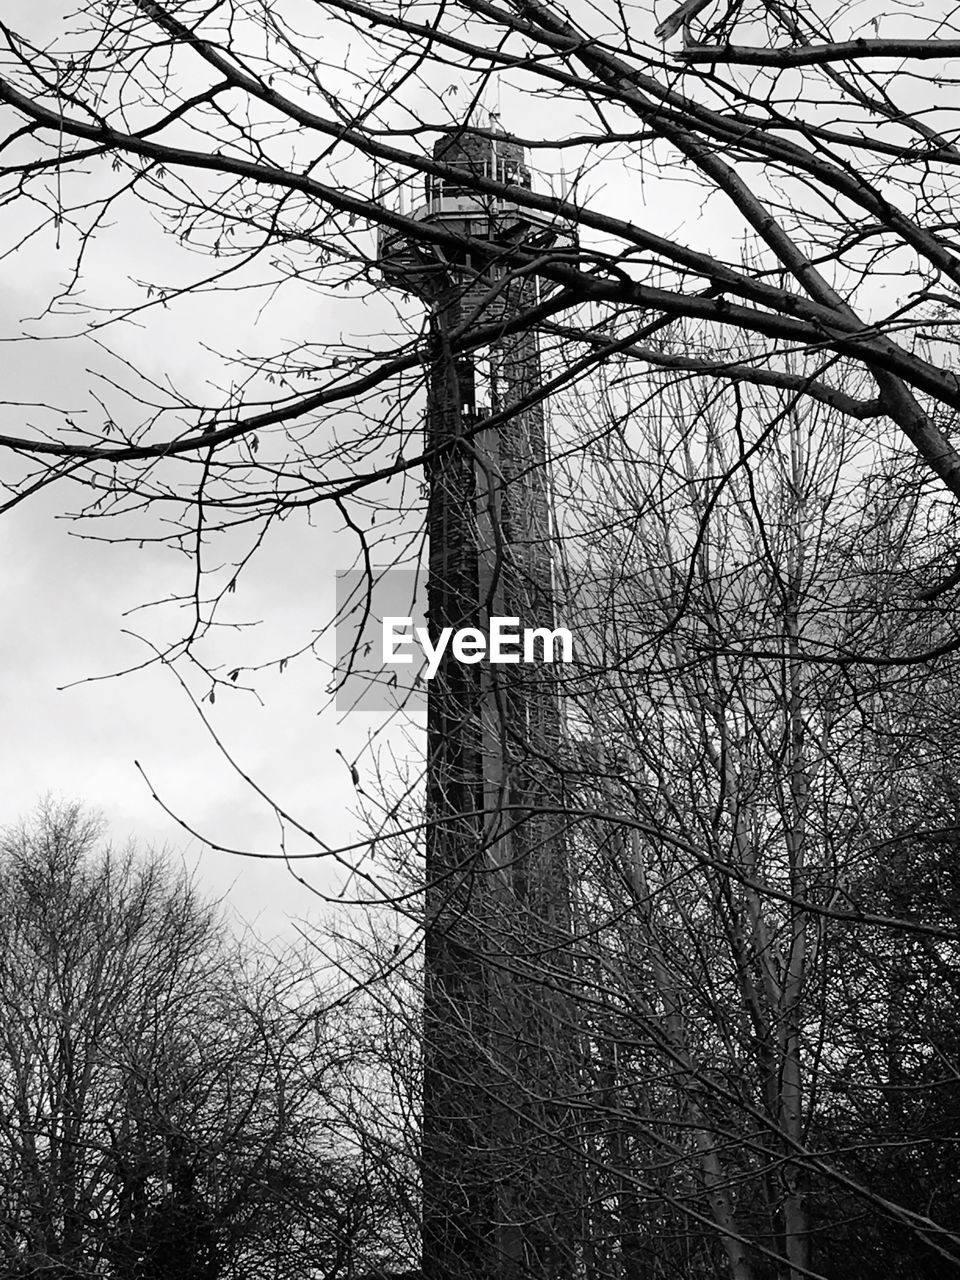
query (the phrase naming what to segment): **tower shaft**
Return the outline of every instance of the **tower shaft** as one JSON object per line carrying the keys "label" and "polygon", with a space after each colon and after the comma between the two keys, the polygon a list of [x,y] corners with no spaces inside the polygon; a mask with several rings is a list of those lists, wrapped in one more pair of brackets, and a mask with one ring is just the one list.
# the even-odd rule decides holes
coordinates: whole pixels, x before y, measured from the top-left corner
{"label": "tower shaft", "polygon": [[[448,649],[428,690],[423,1119],[424,1280],[560,1280],[570,1272],[570,1178],[564,1174],[562,1097],[569,1089],[569,1029],[563,1028],[564,945],[569,936],[569,894],[559,778],[560,706],[550,665],[462,663]],[[537,335],[527,328],[499,334],[482,352],[457,353],[452,337],[480,326],[507,326],[537,304],[539,282],[510,261],[509,246],[518,244],[518,212],[449,183],[429,182],[423,215],[489,244],[490,254],[437,256],[404,245],[385,259],[385,273],[429,303],[431,355],[425,432],[428,460],[428,623],[434,642],[443,627],[473,627],[487,635],[491,617],[518,619],[518,629],[555,627],[546,441]],[[462,137],[441,140],[434,153],[451,165],[529,186],[521,147],[507,137]]]}

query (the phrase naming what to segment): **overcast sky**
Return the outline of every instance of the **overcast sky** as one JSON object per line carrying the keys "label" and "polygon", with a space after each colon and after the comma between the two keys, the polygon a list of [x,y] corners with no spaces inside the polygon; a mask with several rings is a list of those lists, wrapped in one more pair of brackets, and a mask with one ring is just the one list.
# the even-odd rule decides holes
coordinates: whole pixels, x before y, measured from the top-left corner
{"label": "overcast sky", "polygon": [[[47,792],[83,801],[104,814],[114,838],[165,846],[194,866],[213,893],[227,894],[236,916],[271,934],[317,905],[279,863],[249,862],[210,850],[164,813],[134,763],[139,763],[168,807],[209,840],[257,852],[277,853],[279,829],[269,809],[227,763],[172,673],[156,665],[106,680],[100,677],[142,664],[149,653],[126,629],[159,641],[178,620],[138,611],[145,602],[189,588],[189,562],[169,549],[129,542],[109,546],[77,535],[135,536],[147,527],[134,517],[115,524],[70,521],[81,495],[63,482],[0,518],[0,591],[3,603],[0,678],[0,824],[12,822]],[[335,749],[354,760],[379,722],[373,715],[339,715],[326,705],[327,669],[309,654],[256,681],[262,703],[240,689],[203,708],[241,769],[329,845],[343,844],[363,834],[348,768]],[[333,616],[336,569],[350,566],[355,547],[336,533],[336,512],[324,509],[311,520],[294,519],[276,531],[230,602],[234,619],[261,622],[255,630],[223,638],[221,658],[278,656],[307,642]],[[41,413],[9,406],[18,399],[89,408],[90,368],[110,371],[111,359],[86,340],[47,342],[23,339],[46,328],[33,318],[72,262],[67,243],[57,253],[47,237],[4,265],[0,301],[0,370],[4,428],[24,435]],[[187,308],[193,324],[184,326],[184,312],[154,321],[147,337],[131,329],[111,328],[101,336],[111,350],[199,387],[211,373],[211,358],[200,349],[214,318],[220,344],[230,347],[230,302]],[[115,231],[110,240],[113,280],[123,282],[125,270],[144,272],[143,245]],[[319,335],[342,320],[340,309],[320,304],[309,320]],[[326,862],[308,863],[311,881],[328,890],[335,881]],[[333,636],[318,647],[321,659],[333,660]],[[292,837],[288,850],[306,852],[310,842]],[[270,338],[283,337],[283,319]]]}
{"label": "overcast sky", "polygon": [[[165,548],[80,541],[76,533],[110,532],[62,519],[77,499],[63,483],[0,519],[2,601],[0,707],[2,717],[0,823],[14,820],[48,790],[102,810],[118,842],[133,838],[181,852],[216,893],[228,892],[237,915],[271,933],[314,904],[280,864],[249,863],[207,849],[162,811],[134,762],[138,760],[164,802],[207,839],[264,853],[277,853],[277,827],[269,809],[228,765],[172,673],[156,666],[107,681],[98,677],[144,662],[147,648],[123,633],[126,627],[160,640],[170,621],[129,611],[187,587],[188,562]],[[352,760],[359,755],[376,717],[326,710],[324,663],[310,656],[257,682],[265,707],[239,689],[205,709],[239,766],[326,842],[339,845],[362,835],[348,770],[336,749]],[[299,294],[294,307],[281,299],[259,318],[252,303],[220,298],[197,299],[151,316],[149,328],[113,327],[101,331],[104,345],[159,378],[168,375],[200,393],[221,370],[208,348],[272,350],[284,339],[312,341],[382,337],[393,318],[389,299]],[[110,371],[110,358],[86,340],[40,343],[23,335],[77,331],[80,322],[49,324],[34,318],[74,263],[67,230],[58,249],[50,229],[0,266],[0,398],[90,408],[91,368]],[[258,631],[224,638],[222,661],[233,661],[239,644],[262,655],[304,645],[333,616],[335,572],[353,563],[354,543],[336,533],[337,512],[322,507],[312,524],[294,519],[276,533],[230,604],[235,620],[262,620]],[[640,217],[653,232],[681,235],[688,244],[737,257],[741,221],[717,197],[706,203],[678,174],[626,170],[616,161],[591,173],[584,186],[605,210]],[[184,254],[131,201],[92,250],[87,267],[91,296],[116,301],[130,291],[130,280],[180,271]],[[544,136],[557,129],[555,104],[534,100],[524,110],[522,128],[534,132],[545,113]],[[2,428],[24,435],[41,413],[0,407]],[[36,4],[11,0],[11,22],[36,31]],[[329,889],[334,880],[323,862],[310,870],[316,884]],[[533,164],[556,169],[556,158],[540,151]],[[513,125],[508,94],[501,104],[504,128]],[[333,636],[320,649],[321,660],[333,658]],[[60,0],[42,14],[55,27]],[[113,531],[136,537],[136,519]],[[4,210],[6,234],[18,212]]]}

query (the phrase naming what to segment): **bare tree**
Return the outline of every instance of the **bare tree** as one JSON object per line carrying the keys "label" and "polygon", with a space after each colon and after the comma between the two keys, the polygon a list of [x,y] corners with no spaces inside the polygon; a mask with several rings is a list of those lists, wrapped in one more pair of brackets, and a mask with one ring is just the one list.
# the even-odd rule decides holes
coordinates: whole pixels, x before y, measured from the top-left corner
{"label": "bare tree", "polygon": [[329,1095],[346,1054],[319,1010],[312,976],[286,956],[283,965],[241,958],[228,941],[216,911],[162,862],[104,850],[98,825],[74,806],[46,804],[31,821],[5,835],[0,866],[3,912],[0,987],[0,1191],[3,1207],[2,1251],[4,1274],[171,1277],[309,1276],[346,1274],[365,1257],[377,1261],[384,1227],[354,1147]]}
{"label": "bare tree", "polygon": [[[664,391],[642,417],[630,414],[630,384],[612,378],[605,408],[619,408],[620,430],[595,446],[594,502],[568,517],[570,612],[595,619],[579,676],[571,678],[571,785],[581,801],[570,804],[583,880],[579,945],[593,1110],[605,1120],[593,1234],[613,1270],[637,1275],[659,1255],[668,1266],[723,1268],[732,1276],[839,1274],[862,1245],[861,1222],[876,1234],[877,1267],[938,1276],[957,1261],[946,1107],[956,1085],[953,1034],[939,1012],[919,1009],[931,965],[950,988],[958,960],[950,889],[939,895],[928,878],[952,840],[953,793],[938,793],[939,752],[952,750],[946,713],[957,676],[953,656],[915,666],[910,655],[936,652],[955,627],[949,608],[916,597],[944,530],[910,460],[851,435],[831,411],[807,410],[768,391],[719,395],[700,381]],[[743,439],[782,419],[779,433],[737,466]],[[665,1242],[666,1223],[702,1250],[682,1261]],[[926,1165],[922,1187],[902,1175],[922,1150]],[[925,1104],[906,1106],[906,1077]]]}
{"label": "bare tree", "polygon": [[[118,5],[87,4],[50,34],[35,16],[5,28],[0,94],[9,122],[3,177],[15,251],[28,254],[31,237],[57,241],[72,264],[55,309],[72,311],[89,270],[101,271],[98,240],[145,201],[178,249],[164,272],[90,312],[86,331],[105,335],[113,323],[182,305],[197,290],[323,290],[349,304],[347,291],[380,292],[376,226],[442,253],[451,236],[438,221],[398,208],[397,191],[417,202],[412,180],[452,181],[579,229],[579,250],[563,237],[551,251],[517,245],[509,266],[558,286],[534,314],[541,324],[567,311],[577,356],[544,380],[552,391],[620,350],[640,378],[650,369],[700,373],[720,383],[774,385],[866,425],[892,423],[950,493],[960,493],[960,468],[949,428],[960,390],[939,354],[949,346],[959,268],[949,234],[954,153],[947,110],[927,100],[941,81],[929,70],[956,57],[950,6],[903,20],[857,13],[875,32],[849,40],[844,9],[827,19],[806,5],[686,6],[681,49],[661,46],[649,11],[570,16],[533,0],[515,4],[470,0],[424,22],[418,13],[363,3],[215,5],[128,0]],[[219,528],[268,527],[280,512],[330,500],[345,503],[362,529],[364,496],[383,500],[377,485],[421,464],[402,410],[424,358],[425,333],[405,308],[406,341],[324,342],[305,329],[303,344],[236,362],[232,391],[217,400],[128,380],[132,398],[94,396],[86,420],[37,406],[34,430],[5,433],[10,501],[65,477],[87,487],[90,511],[113,511],[153,501],[181,525],[165,535],[194,550]],[[515,186],[508,173],[463,175],[431,153],[430,139],[461,131],[491,133],[469,106],[499,91],[519,115],[526,100],[546,127],[522,140],[577,178],[564,195]],[[744,362],[700,346],[693,357],[662,346],[656,335],[683,317],[751,334],[756,344]],[[676,236],[656,232],[657,206],[691,183],[711,221],[707,247],[692,223]],[[229,572],[212,573],[193,637],[246,560],[242,553]],[[605,198],[587,196],[592,175],[605,182],[611,164],[631,176]],[[349,405],[360,428],[325,442],[325,424]],[[481,324],[453,337],[453,350],[477,348],[490,337]],[[323,44],[349,50],[350,68],[331,66]],[[799,371],[788,352],[799,347],[815,354]],[[896,298],[880,286],[890,270],[900,273]],[[189,251],[214,259],[191,273]]]}
{"label": "bare tree", "polygon": [[[383,302],[383,250],[393,237],[491,268],[491,242],[452,232],[429,209],[443,182],[562,229],[548,244],[525,235],[496,251],[499,272],[552,285],[508,324],[544,333],[542,397],[583,394],[587,413],[555,416],[554,453],[572,459],[556,494],[582,521],[559,523],[609,574],[609,596],[591,595],[597,633],[610,638],[569,721],[590,743],[553,762],[579,789],[565,813],[589,873],[561,965],[536,952],[540,1001],[575,968],[582,990],[567,1019],[581,1076],[561,1123],[477,1036],[480,1090],[550,1118],[545,1143],[572,1151],[585,1181],[569,1183],[580,1217],[577,1264],[597,1274],[824,1275],[819,1242],[856,1212],[903,1235],[923,1265],[955,1265],[958,1243],[949,1220],[877,1176],[881,1121],[915,1083],[927,1098],[956,1070],[939,1012],[927,1025],[906,1013],[941,969],[954,973],[955,924],[921,893],[929,867],[920,835],[891,821],[904,804],[896,779],[914,771],[913,804],[933,790],[929,768],[896,745],[906,726],[937,743],[935,681],[952,691],[960,463],[954,439],[960,384],[950,366],[960,269],[954,244],[954,126],[937,93],[960,49],[950,4],[904,15],[797,4],[690,3],[660,14],[613,5],[570,13],[540,0],[467,0],[429,12],[356,0],[214,4],[91,0],[52,35],[28,14],[2,32],[3,176],[13,255],[53,242],[70,267],[51,314],[103,342],[113,325],[191,308],[207,291],[235,289],[239,301],[289,295],[305,323],[288,344],[231,357],[228,388],[202,394],[143,370],[116,369],[78,414],[36,403],[1,435],[10,505],[54,484],[76,486],[85,515],[130,516],[122,532],[170,542],[191,556],[188,625],[161,656],[199,663],[214,695],[253,673],[211,660],[200,643],[271,527],[283,516],[333,502],[368,565],[374,518],[398,515],[415,548],[421,495],[401,486],[432,463],[419,442],[416,399],[432,350],[422,311],[398,295],[389,335],[379,317],[357,339],[317,337],[313,298],[331,295],[354,324],[350,293]],[[510,127],[557,178],[526,189],[505,168],[463,173],[434,149],[441,138],[501,135],[488,104],[500,97]],[[89,301],[82,293],[113,225],[139,235],[138,199],[155,214],[165,266]],[[916,906],[900,906],[870,851],[917,840],[909,855]],[[450,356],[482,351],[505,327],[488,309],[450,334]],[[839,1151],[869,1095],[870,1150]],[[365,883],[417,919],[406,887],[370,875]],[[373,840],[402,839],[395,806],[384,804]],[[581,471],[601,454],[607,502]],[[941,1149],[904,1128],[900,1151]],[[839,997],[830,984],[833,959],[853,976]],[[497,1173],[534,1155],[506,1144]],[[458,423],[466,442],[490,423]]]}

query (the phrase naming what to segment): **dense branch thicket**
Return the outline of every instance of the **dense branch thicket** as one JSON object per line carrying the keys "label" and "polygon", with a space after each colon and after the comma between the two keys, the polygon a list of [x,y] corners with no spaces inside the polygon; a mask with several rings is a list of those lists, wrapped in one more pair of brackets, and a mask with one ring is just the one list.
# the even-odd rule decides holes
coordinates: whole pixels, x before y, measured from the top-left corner
{"label": "dense branch thicket", "polygon": [[[558,285],[539,315],[578,315],[563,331],[578,378],[627,338],[632,377],[659,368],[784,388],[864,424],[892,423],[950,492],[960,492],[960,468],[949,429],[960,386],[940,357],[949,347],[960,270],[952,237],[953,147],[949,109],[934,98],[955,55],[949,6],[922,14],[815,14],[804,5],[697,6],[679,50],[655,38],[653,15],[640,7],[562,14],[534,1],[501,5],[478,0],[437,9],[357,3],[202,4],[128,0],[84,5],[67,24],[49,14],[5,26],[0,93],[9,125],[2,158],[12,251],[29,254],[31,240],[57,245],[66,270],[53,310],[94,331],[181,304],[190,292],[237,288],[260,303],[285,292],[303,299],[379,289],[374,227],[393,228],[442,252],[452,233],[406,213],[424,177],[463,179],[430,152],[438,132],[490,130],[473,105],[496,100],[537,159],[569,178],[531,191],[510,184],[507,173],[471,175],[469,185],[577,226],[580,247],[541,255],[517,249],[512,264]],[[199,404],[193,395],[139,385],[142,408],[113,397],[84,423],[36,409],[0,442],[27,463],[19,480],[8,470],[11,495],[64,475],[85,481],[109,509],[126,497],[202,494],[206,520],[249,521],[278,509],[371,492],[374,480],[415,466],[416,447],[403,449],[413,424],[399,416],[422,358],[415,316],[405,344],[324,342],[311,309],[300,340],[239,362],[231,394]],[[151,207],[170,240],[150,275],[106,286],[100,240],[140,234],[137,201]],[[756,345],[742,361],[723,342],[690,355],[662,346],[672,322],[684,317],[753,335]],[[912,40],[846,40],[850,23],[871,23]],[[766,48],[768,67],[740,72],[734,51],[746,44]],[[361,429],[329,433],[349,407]],[[797,347],[816,354],[800,371],[789,356]],[[482,344],[483,331],[459,335],[454,345]],[[912,72],[912,57],[924,58],[923,79]]]}

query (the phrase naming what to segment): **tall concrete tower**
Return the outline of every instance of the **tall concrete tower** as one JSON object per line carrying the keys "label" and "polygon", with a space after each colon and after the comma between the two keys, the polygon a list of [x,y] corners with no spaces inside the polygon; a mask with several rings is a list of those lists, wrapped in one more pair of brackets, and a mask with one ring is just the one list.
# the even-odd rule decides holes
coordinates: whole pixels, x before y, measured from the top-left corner
{"label": "tall concrete tower", "polygon": [[[464,664],[449,654],[428,689],[423,1145],[423,1280],[560,1280],[572,1270],[571,1225],[575,1198],[566,1164],[564,1095],[569,1099],[570,1029],[563,1026],[564,942],[569,936],[569,895],[559,772],[560,718],[555,669],[548,665]],[[488,631],[490,617],[516,618],[520,627],[554,627],[549,484],[538,338],[532,327],[503,331],[537,304],[545,283],[517,259],[517,247],[556,252],[572,245],[569,228],[510,199],[471,191],[469,178],[481,176],[530,190],[523,148],[493,123],[489,130],[448,134],[435,145],[433,155],[463,177],[429,178],[413,217],[473,241],[473,247],[429,247],[390,231],[381,236],[380,263],[387,281],[421,297],[428,304],[431,348],[425,439],[428,456],[428,625],[434,636],[444,626]],[[457,351],[462,335],[493,326],[493,336],[480,350]]]}

